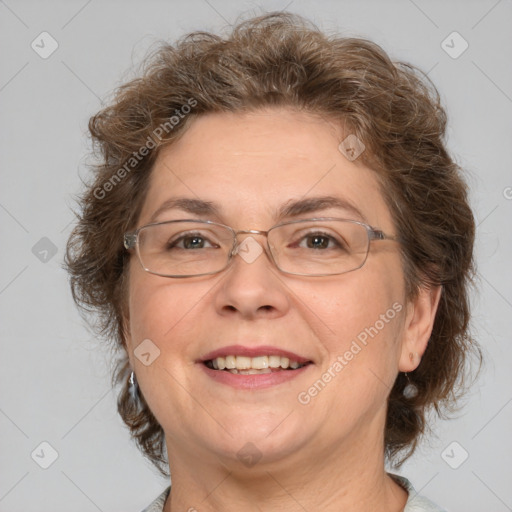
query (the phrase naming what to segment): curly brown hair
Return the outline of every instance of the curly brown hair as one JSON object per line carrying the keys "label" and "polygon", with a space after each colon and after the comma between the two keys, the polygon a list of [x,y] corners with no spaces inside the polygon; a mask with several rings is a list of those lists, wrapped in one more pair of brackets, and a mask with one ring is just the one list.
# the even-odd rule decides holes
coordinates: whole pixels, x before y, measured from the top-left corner
{"label": "curly brown hair", "polygon": [[121,354],[113,373],[112,385],[120,384],[118,411],[142,451],[162,474],[169,476],[164,433],[139,389],[137,401],[131,398],[128,385],[129,365],[124,336],[129,256],[122,246],[123,234],[136,226],[154,161],[161,148],[178,139],[197,116],[216,111],[240,112],[275,106],[285,106],[332,119],[357,136],[367,146],[361,160],[376,172],[402,244],[402,256],[408,298],[414,297],[420,285],[442,285],[442,294],[429,344],[418,368],[408,376],[419,392],[414,396],[403,394],[408,379],[399,374],[390,393],[385,434],[385,450],[389,460],[398,465],[411,455],[427,426],[426,413],[433,408],[440,415],[451,410],[464,388],[468,356],[474,353],[481,362],[480,348],[469,334],[469,294],[474,275],[473,249],[475,226],[461,169],[450,157],[444,143],[446,116],[437,90],[425,74],[407,63],[393,62],[379,45],[365,39],[328,36],[302,17],[288,13],[271,13],[241,22],[225,37],[203,32],[187,34],[174,45],[164,43],[145,59],[141,76],[119,87],[111,104],[89,119],[89,129],[100,158],[92,181],[79,199],[81,214],[68,242],[65,265],[69,273],[73,297],[83,312],[96,314],[94,326]]}

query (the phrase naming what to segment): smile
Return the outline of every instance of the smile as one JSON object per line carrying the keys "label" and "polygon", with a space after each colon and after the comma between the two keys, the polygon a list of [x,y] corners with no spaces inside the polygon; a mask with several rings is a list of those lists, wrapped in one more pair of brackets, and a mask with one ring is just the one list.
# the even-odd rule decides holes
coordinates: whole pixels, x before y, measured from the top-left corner
{"label": "smile", "polygon": [[251,375],[258,374],[265,374],[287,370],[295,370],[309,364],[309,362],[301,363],[279,355],[265,355],[254,357],[229,355],[224,357],[217,357],[204,363],[209,368],[215,370],[223,370],[235,374]]}

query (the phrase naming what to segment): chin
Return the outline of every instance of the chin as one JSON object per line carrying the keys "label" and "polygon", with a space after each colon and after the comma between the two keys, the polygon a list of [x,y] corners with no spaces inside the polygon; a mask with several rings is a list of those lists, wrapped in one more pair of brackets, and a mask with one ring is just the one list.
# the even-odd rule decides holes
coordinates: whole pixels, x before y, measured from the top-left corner
{"label": "chin", "polygon": [[[234,457],[238,460],[245,456],[257,458],[261,458],[263,462],[271,462],[278,461],[294,453],[306,443],[309,437],[303,423],[299,425],[293,414],[285,420],[289,412],[281,416],[276,415],[265,419],[249,417],[230,423],[228,432],[223,431],[222,439],[212,443],[212,448],[215,452],[220,449],[229,459]],[[214,439],[210,438],[209,443]]]}

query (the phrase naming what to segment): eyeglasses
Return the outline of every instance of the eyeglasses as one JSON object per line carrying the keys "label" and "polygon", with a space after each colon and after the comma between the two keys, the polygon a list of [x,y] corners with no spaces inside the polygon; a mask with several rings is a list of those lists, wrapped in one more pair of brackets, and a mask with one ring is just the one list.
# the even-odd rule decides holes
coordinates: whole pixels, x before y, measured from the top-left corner
{"label": "eyeglasses", "polygon": [[236,237],[240,234],[264,235],[267,239],[267,253],[274,264],[283,273],[304,276],[327,276],[341,274],[361,268],[367,260],[371,240],[397,240],[396,236],[390,236],[359,221],[333,218],[328,217],[296,220],[276,225],[267,231],[253,230],[235,230],[228,226],[207,220],[177,220],[148,224],[124,235],[124,245],[127,250],[135,249],[139,260],[145,271],[159,276],[179,278],[209,275],[221,272],[227,268],[234,255],[239,254],[247,261],[251,261],[241,252],[261,254],[261,246],[254,241],[252,246],[238,242]]}

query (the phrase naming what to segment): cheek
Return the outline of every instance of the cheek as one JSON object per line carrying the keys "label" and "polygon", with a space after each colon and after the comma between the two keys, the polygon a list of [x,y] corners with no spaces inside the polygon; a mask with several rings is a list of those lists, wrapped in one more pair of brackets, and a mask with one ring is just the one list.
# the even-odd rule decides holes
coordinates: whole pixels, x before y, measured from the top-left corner
{"label": "cheek", "polygon": [[194,287],[181,285],[151,274],[134,271],[131,277],[129,295],[130,321],[130,331],[133,348],[144,339],[149,338],[159,345],[172,335],[174,330],[185,325],[187,316],[193,307],[194,293]]}
{"label": "cheek", "polygon": [[355,334],[357,330],[361,331],[377,322],[381,316],[392,310],[390,314],[394,317],[393,303],[402,302],[402,294],[400,289],[389,283],[372,279],[362,279],[354,274],[351,276],[343,279],[334,284],[323,287],[322,293],[312,293],[309,300],[316,311],[336,333],[348,333]]}
{"label": "cheek", "polygon": [[[198,284],[176,282],[146,273],[138,276],[135,270],[131,276],[129,295],[130,321],[130,333],[128,344],[132,365],[136,370],[139,385],[151,410],[157,414],[163,425],[168,418],[173,418],[173,428],[177,428],[176,418],[187,408],[191,397],[183,390],[190,389],[189,363],[197,354],[193,352],[194,348],[192,341],[198,338],[196,330],[199,324],[195,316],[200,301],[205,299],[204,282],[202,288]],[[149,354],[148,359],[143,360],[145,353]],[[165,403],[166,414],[162,413],[163,409]]]}
{"label": "cheek", "polygon": [[323,364],[329,367],[341,356],[344,373],[354,384],[361,379],[361,385],[371,371],[387,382],[393,379],[397,365],[402,335],[402,319],[405,312],[403,277],[400,266],[393,261],[381,268],[375,268],[370,265],[364,267],[355,272],[346,274],[322,286],[322,293],[315,292],[309,295],[309,301],[315,312],[329,329],[324,329],[323,348],[326,352],[326,360]]}

